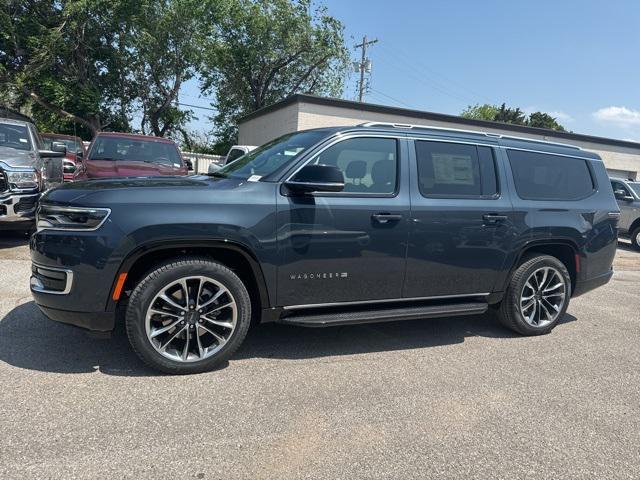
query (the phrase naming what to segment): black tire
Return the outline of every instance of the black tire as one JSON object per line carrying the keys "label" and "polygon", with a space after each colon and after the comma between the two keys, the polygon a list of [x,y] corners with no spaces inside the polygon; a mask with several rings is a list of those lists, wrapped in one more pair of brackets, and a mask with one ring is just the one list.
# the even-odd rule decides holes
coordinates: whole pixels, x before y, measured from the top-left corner
{"label": "black tire", "polygon": [[[159,265],[143,277],[134,289],[128,301],[125,320],[127,335],[134,351],[146,364],[155,369],[170,374],[189,374],[206,372],[216,368],[231,357],[244,340],[251,322],[251,301],[246,288],[238,276],[225,266],[206,258],[189,258],[180,260],[172,260]],[[227,341],[217,353],[210,357],[190,362],[181,362],[167,358],[156,350],[147,335],[145,323],[146,313],[156,295],[168,285],[182,278],[199,275],[206,276],[221,283],[232,295],[237,307],[237,315],[236,326]]]}
{"label": "black tire", "polygon": [[[503,299],[498,308],[498,318],[504,326],[522,335],[530,336],[547,334],[554,328],[564,316],[568,307],[571,294],[571,281],[569,273],[565,265],[555,257],[547,255],[527,256],[513,273]],[[521,298],[525,284],[529,278],[534,272],[543,267],[551,267],[558,271],[564,279],[565,287],[565,295],[563,305],[555,319],[550,323],[544,326],[533,326],[525,320],[520,308]]]}
{"label": "black tire", "polygon": [[640,226],[638,227],[637,227],[632,231],[630,235],[631,243],[632,247],[637,251],[640,251]]}

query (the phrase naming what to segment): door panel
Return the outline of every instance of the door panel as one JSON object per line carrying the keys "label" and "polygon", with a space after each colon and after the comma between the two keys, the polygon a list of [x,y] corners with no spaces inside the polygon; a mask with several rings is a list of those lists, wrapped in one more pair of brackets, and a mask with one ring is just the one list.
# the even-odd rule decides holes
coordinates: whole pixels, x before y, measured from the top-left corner
{"label": "door panel", "polygon": [[[411,227],[407,258],[407,271],[403,296],[408,297],[423,297],[491,293],[504,267],[505,260],[512,250],[515,233],[515,222],[511,203],[506,193],[507,183],[502,169],[498,168],[495,177],[489,182],[483,181],[481,186],[477,184],[482,175],[487,175],[492,169],[484,149],[479,155],[474,145],[467,145],[463,147],[444,145],[440,151],[436,142],[421,154],[430,156],[429,172],[425,166],[419,175],[416,148],[409,144],[411,183]],[[503,161],[498,151],[484,147],[494,155],[494,165],[498,166]],[[491,196],[496,190],[502,193]],[[486,188],[493,190],[485,193]]]}
{"label": "door panel", "polygon": [[[409,224],[408,163],[405,139],[398,139],[397,158],[398,163],[396,193],[378,197],[371,191],[377,188],[386,188],[381,181],[376,188],[377,172],[385,169],[362,164],[366,156],[354,154],[352,149],[344,149],[338,158],[323,157],[319,163],[333,164],[348,172],[347,182],[354,189],[345,193],[286,196],[283,188],[278,195],[277,237],[279,254],[277,301],[279,306],[302,305],[400,298],[405,271],[405,259]],[[358,164],[349,167],[352,160]],[[388,161],[388,157],[375,162]]]}

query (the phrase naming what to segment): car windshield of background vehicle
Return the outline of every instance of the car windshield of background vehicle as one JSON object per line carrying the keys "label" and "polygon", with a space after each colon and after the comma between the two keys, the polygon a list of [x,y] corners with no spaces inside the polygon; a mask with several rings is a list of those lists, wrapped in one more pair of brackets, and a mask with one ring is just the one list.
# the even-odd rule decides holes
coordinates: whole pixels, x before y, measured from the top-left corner
{"label": "car windshield of background vehicle", "polygon": [[633,190],[638,197],[640,197],[640,182],[629,182],[629,185]]}
{"label": "car windshield of background vehicle", "polygon": [[247,179],[252,177],[256,180],[265,176],[270,175],[287,165],[310,147],[327,135],[327,131],[309,131],[297,133],[287,134],[248,153],[233,162],[226,165],[212,175],[214,176]]}
{"label": "car windshield of background vehicle", "polygon": [[159,142],[125,138],[120,138],[98,137],[89,155],[89,161],[136,161],[148,163],[161,164],[174,167],[178,167],[182,166],[182,161],[177,149],[173,144]]}
{"label": "car windshield of background vehicle", "polygon": [[63,143],[67,149],[68,153],[73,153],[73,154],[83,151],[82,147],[79,142],[75,141],[71,139],[59,139],[48,137],[42,137],[44,148],[50,151],[54,142],[59,143]]}
{"label": "car windshield of background vehicle", "polygon": [[23,126],[4,123],[0,123],[0,147],[7,147],[19,150],[23,150],[27,151],[31,150],[31,144],[28,133],[27,128]]}

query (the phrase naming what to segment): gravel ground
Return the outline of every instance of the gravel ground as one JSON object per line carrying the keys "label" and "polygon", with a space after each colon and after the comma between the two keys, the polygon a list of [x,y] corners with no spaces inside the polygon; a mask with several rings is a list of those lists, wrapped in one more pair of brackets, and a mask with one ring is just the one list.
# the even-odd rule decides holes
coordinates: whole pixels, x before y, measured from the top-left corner
{"label": "gravel ground", "polygon": [[245,344],[226,367],[212,373],[185,377],[162,376],[145,368],[130,351],[122,334],[110,340],[92,340],[79,330],[46,320],[32,303],[28,288],[29,264],[25,241],[14,236],[0,238],[0,278],[3,286],[0,313],[0,478],[180,478],[211,479],[438,478],[547,479],[640,478],[640,255],[621,243],[614,278],[608,285],[573,301],[564,320],[549,336],[522,339],[499,326],[491,315],[320,329],[267,325],[253,329]]}

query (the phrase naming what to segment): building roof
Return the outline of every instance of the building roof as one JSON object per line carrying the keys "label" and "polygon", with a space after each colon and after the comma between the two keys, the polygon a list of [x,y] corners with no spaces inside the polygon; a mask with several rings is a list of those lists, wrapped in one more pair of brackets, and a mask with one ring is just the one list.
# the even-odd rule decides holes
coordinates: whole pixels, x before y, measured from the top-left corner
{"label": "building roof", "polygon": [[603,137],[525,126],[483,120],[469,119],[453,115],[410,109],[332,98],[306,94],[295,94],[275,103],[262,108],[243,117],[238,121],[241,123],[296,103],[305,103],[370,112],[412,117],[421,120],[428,120],[455,123],[460,125],[503,130],[520,134],[525,133],[550,137],[561,141],[574,140],[599,144],[630,148],[640,150],[640,143]]}

